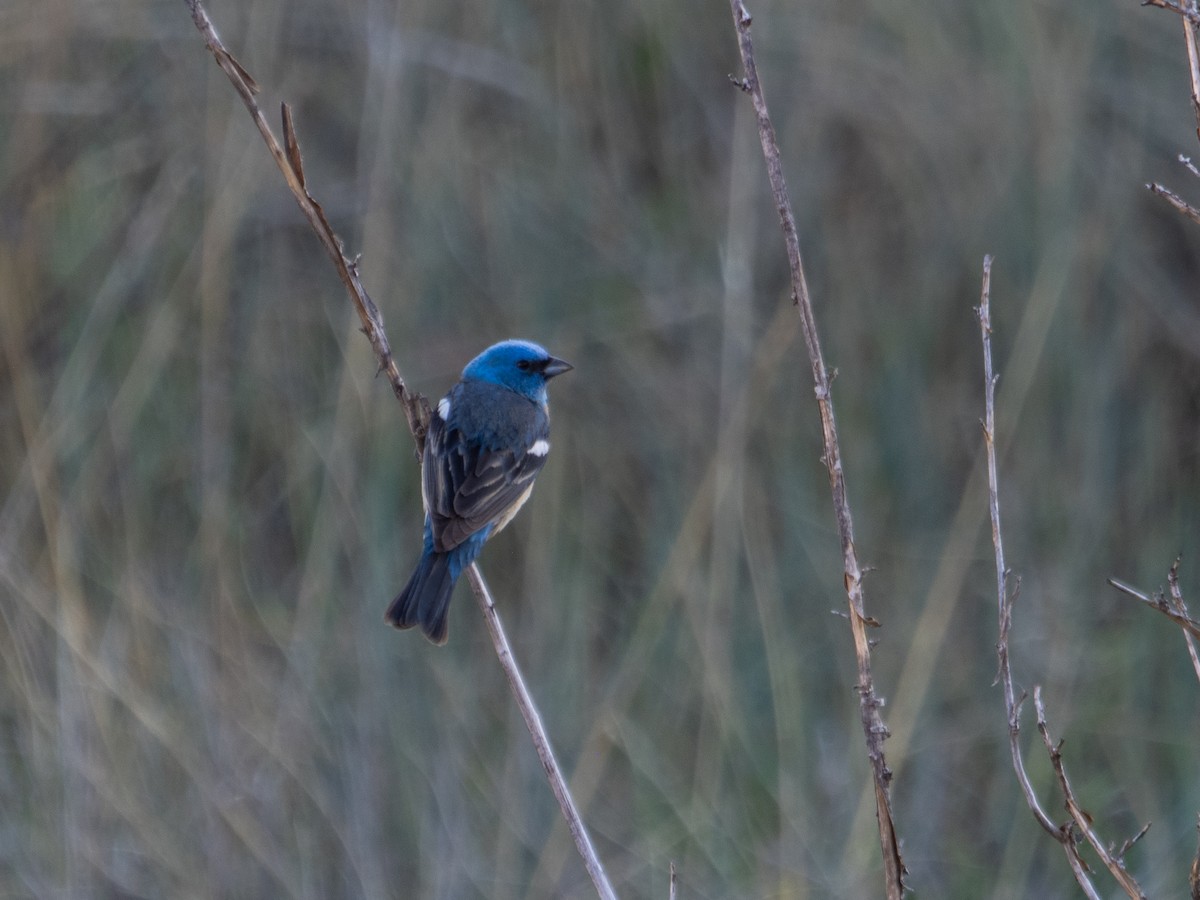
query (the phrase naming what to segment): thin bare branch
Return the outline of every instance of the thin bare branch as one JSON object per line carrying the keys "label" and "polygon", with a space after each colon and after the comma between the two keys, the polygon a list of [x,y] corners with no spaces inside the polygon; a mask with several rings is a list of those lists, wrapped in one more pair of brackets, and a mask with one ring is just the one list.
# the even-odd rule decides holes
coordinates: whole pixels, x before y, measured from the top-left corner
{"label": "thin bare branch", "polygon": [[1200,14],[1191,3],[1186,7],[1174,0],[1143,0],[1142,5],[1156,7],[1169,10],[1181,16],[1185,21],[1189,21],[1200,27]]}
{"label": "thin bare branch", "polygon": [[355,306],[366,334],[379,361],[380,370],[386,373],[397,398],[401,403],[413,433],[422,447],[429,411],[424,399],[408,390],[395,362],[383,328],[381,315],[359,280],[356,261],[347,257],[340,239],[329,224],[322,209],[305,187],[299,149],[292,127],[290,109],[282,104],[282,115],[289,149],[285,152],[269,126],[255,98],[260,89],[254,80],[224,45],[200,0],[185,0],[209,50],[228,77],[245,105],[301,210],[329,255]]}
{"label": "thin bare branch", "polygon": [[1192,105],[1197,124],[1197,135],[1200,139],[1200,49],[1197,45],[1197,29],[1200,25],[1200,12],[1197,8],[1196,0],[1186,0],[1186,4],[1183,8],[1183,14],[1182,25],[1189,64],[1189,71]]}
{"label": "thin bare branch", "polygon": [[1117,859],[1123,859],[1130,849],[1148,833],[1151,823],[1147,822],[1136,834],[1122,842],[1121,847],[1114,850],[1110,847],[1110,851]]}
{"label": "thin bare branch", "polygon": [[1028,806],[1039,825],[1062,846],[1076,880],[1090,899],[1099,900],[1100,896],[1090,879],[1087,866],[1080,855],[1078,846],[1070,829],[1057,827],[1040,805],[1024,764],[1020,744],[1020,712],[1025,696],[1016,697],[1009,658],[1009,637],[1014,603],[1019,593],[1020,583],[1019,578],[1011,592],[1008,584],[1010,573],[1005,562],[999,505],[998,472],[995,449],[995,387],[999,377],[994,372],[991,349],[990,286],[992,256],[984,256],[980,304],[976,311],[980,323],[984,365],[985,412],[983,427],[988,473],[988,501],[996,566],[998,613],[998,634],[997,651],[999,670],[998,677],[1003,689],[1008,723],[1010,750],[1014,770]]}
{"label": "thin bare branch", "polygon": [[603,900],[617,900],[613,890],[570,792],[566,779],[557,761],[538,709],[525,683],[498,615],[492,595],[477,564],[473,563],[468,570],[469,579],[482,611],[503,669],[507,677],[521,713],[531,734],[538,755],[571,833],[599,896]]}
{"label": "thin bare branch", "polygon": [[1079,805],[1067,776],[1062,758],[1062,741],[1055,742],[1050,735],[1040,689],[1036,687],[1033,695],[1037,718],[1037,727],[1047,751],[1060,788],[1063,794],[1065,806],[1071,818],[1071,826],[1064,826],[1064,833],[1072,827],[1086,839],[1113,877],[1127,894],[1135,900],[1146,900],[1146,896],[1136,881],[1127,871],[1122,858],[1113,855],[1095,832],[1091,815]]}
{"label": "thin bare branch", "polygon": [[1129,585],[1114,578],[1107,579],[1110,585],[1156,610],[1180,626],[1183,632],[1195,673],[1200,681],[1200,655],[1197,650],[1196,639],[1200,637],[1200,622],[1191,618],[1181,592],[1178,581],[1179,558],[1176,558],[1168,573],[1168,595],[1160,589],[1152,597]]}
{"label": "thin bare branch", "polygon": [[[1196,135],[1200,141],[1200,44],[1198,40],[1200,25],[1200,10],[1196,0],[1143,0],[1143,5],[1159,7],[1174,12],[1180,16],[1188,59],[1191,104],[1197,125]],[[1200,225],[1200,210],[1188,203],[1173,191],[1157,183],[1146,184],[1149,190],[1164,199],[1183,215]],[[1180,155],[1180,160],[1195,174],[1200,175],[1195,166],[1185,157]]]}
{"label": "thin bare branch", "polygon": [[675,864],[672,860],[669,869],[669,900],[676,900],[676,892],[677,876]]}
{"label": "thin bare branch", "polygon": [[742,0],[730,0],[743,68],[743,78],[730,78],[738,88],[752,97],[767,173],[785,241],[792,283],[792,300],[799,313],[814,380],[814,388],[823,428],[823,459],[829,475],[844,564],[844,582],[858,667],[857,691],[859,698],[860,716],[873,777],[880,842],[883,856],[886,892],[889,900],[898,900],[905,891],[904,879],[906,872],[893,819],[890,800],[891,771],[887,766],[883,745],[889,733],[879,710],[883,703],[874,690],[867,627],[879,624],[865,614],[862,570],[855,550],[853,524],[846,486],[830,388],[831,377],[824,360],[802,262],[795,221],[787,189],[775,133],[757,71],[751,33],[752,19]]}
{"label": "thin bare branch", "polygon": [[1179,625],[1184,632],[1190,637],[1200,637],[1200,623],[1186,614],[1173,608],[1160,590],[1152,597],[1129,585],[1114,578],[1108,578],[1108,583],[1113,587],[1155,609]]}
{"label": "thin bare branch", "polygon": [[1186,202],[1177,194],[1168,188],[1156,182],[1146,184],[1146,188],[1155,194],[1162,197],[1180,213],[1200,225],[1200,210]]}
{"label": "thin bare branch", "polygon": [[1169,601],[1175,613],[1183,620],[1190,623],[1190,627],[1184,628],[1184,636],[1195,673],[1200,680],[1200,656],[1197,651],[1196,638],[1200,636],[1200,624],[1190,617],[1178,580],[1178,572],[1181,562],[1181,558],[1177,557],[1168,572],[1168,581]]}
{"label": "thin bare branch", "polygon": [[[1200,842],[1198,842],[1198,847],[1189,872],[1189,882],[1190,896],[1191,900],[1200,900]],[[1200,833],[1200,817],[1198,817],[1197,828],[1198,833]]]}
{"label": "thin bare branch", "polygon": [[1108,578],[1108,583],[1118,590],[1134,598],[1161,613],[1179,626],[1189,638],[1200,637],[1200,622],[1172,609],[1165,597],[1160,591],[1152,597],[1129,585],[1114,578]]}
{"label": "thin bare branch", "polygon": [[[408,390],[393,358],[379,311],[359,281],[357,261],[346,256],[342,242],[307,187],[300,148],[289,107],[282,103],[283,147],[273,133],[254,97],[261,89],[221,41],[201,1],[185,0],[208,48],[239,94],[305,217],[332,260],[358,312],[365,333],[404,410],[420,455],[429,418],[427,399]],[[470,566],[469,579],[489,629],[500,664],[505,672],[553,791],[599,897],[603,900],[616,900],[616,896],[575,805],[564,776],[556,760],[539,713],[513,655],[490,592],[477,565]]]}

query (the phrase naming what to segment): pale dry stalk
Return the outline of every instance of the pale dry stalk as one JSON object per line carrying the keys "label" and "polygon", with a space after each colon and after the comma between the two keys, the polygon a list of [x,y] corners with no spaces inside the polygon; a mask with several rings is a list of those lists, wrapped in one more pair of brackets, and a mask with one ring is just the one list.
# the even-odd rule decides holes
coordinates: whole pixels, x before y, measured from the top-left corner
{"label": "pale dry stalk", "polygon": [[[284,140],[283,148],[269,127],[254,97],[260,88],[221,41],[200,0],[185,0],[205,43],[243,101],[295,199],[332,260],[351,297],[378,360],[380,371],[385,372],[403,408],[420,453],[430,412],[425,398],[408,390],[391,353],[378,310],[359,281],[357,260],[347,257],[341,241],[328,222],[321,207],[307,190],[300,151],[287,104],[282,105]],[[507,678],[542,765],[585,866],[601,900],[617,900],[614,891],[575,804],[536,705],[528,689],[512,651],[489,590],[477,564],[468,569],[469,580],[492,637],[497,658]]]}
{"label": "pale dry stalk", "polygon": [[889,733],[880,713],[882,702],[875,691],[871,666],[871,644],[866,630],[879,624],[865,614],[862,572],[854,542],[854,532],[831,393],[831,377],[823,357],[812,304],[803,268],[796,225],[789,197],[775,133],[757,71],[750,28],[752,20],[742,0],[730,0],[744,74],[735,84],[752,98],[770,186],[784,236],[791,277],[793,303],[797,309],[810,362],[823,434],[823,461],[828,471],[844,564],[844,584],[849,607],[849,617],[858,668],[857,690],[863,731],[872,772],[887,898],[897,900],[904,894],[906,870],[900,852],[900,842],[893,820],[890,799],[891,770],[887,766],[883,744]]}

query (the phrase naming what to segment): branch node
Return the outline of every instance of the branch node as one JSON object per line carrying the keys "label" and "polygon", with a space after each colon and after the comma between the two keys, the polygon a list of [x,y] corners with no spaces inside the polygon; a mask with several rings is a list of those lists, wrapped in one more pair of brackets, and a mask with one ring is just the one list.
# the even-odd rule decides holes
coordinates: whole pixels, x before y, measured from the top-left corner
{"label": "branch node", "polygon": [[732,84],[744,93],[750,94],[753,90],[746,80],[747,79],[736,77],[731,73],[726,76],[731,84]]}

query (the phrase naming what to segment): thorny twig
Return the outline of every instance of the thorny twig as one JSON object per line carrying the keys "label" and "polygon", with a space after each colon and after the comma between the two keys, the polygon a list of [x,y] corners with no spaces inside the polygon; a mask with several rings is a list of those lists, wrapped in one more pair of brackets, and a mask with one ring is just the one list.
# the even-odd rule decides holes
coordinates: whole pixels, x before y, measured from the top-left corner
{"label": "thorny twig", "polygon": [[1146,188],[1153,193],[1161,197],[1180,213],[1200,225],[1200,210],[1190,204],[1170,189],[1156,182],[1146,183]]}
{"label": "thorny twig", "polygon": [[1143,0],[1142,5],[1156,7],[1169,10],[1183,17],[1185,21],[1189,21],[1200,27],[1200,13],[1191,2],[1186,6],[1174,0]]}
{"label": "thorny twig", "polygon": [[[1064,840],[1074,843],[1076,839],[1072,832],[1078,832],[1090,844],[1112,876],[1133,900],[1146,900],[1146,896],[1132,875],[1126,870],[1122,856],[1114,854],[1101,840],[1093,827],[1091,815],[1079,805],[1068,779],[1062,759],[1062,740],[1056,742],[1050,737],[1040,687],[1035,687],[1034,699],[1038,728],[1064,798],[1064,804],[1071,818],[1070,822],[1060,828]],[[1149,827],[1148,823],[1136,836],[1126,842],[1125,846],[1130,846],[1139,839]]]}
{"label": "thorny twig", "polygon": [[[1200,9],[1197,5],[1197,0],[1144,0],[1143,5],[1159,7],[1180,14],[1188,59],[1191,103],[1197,124],[1197,136],[1200,140],[1200,40]],[[1162,197],[1178,211],[1193,221],[1200,224],[1200,210],[1185,201],[1176,193],[1157,183],[1150,183],[1145,186],[1153,193]],[[1196,170],[1182,154],[1179,159],[1195,174]]]}
{"label": "thorny twig", "polygon": [[889,733],[879,711],[883,701],[875,694],[867,627],[879,625],[864,612],[863,571],[858,559],[830,388],[832,378],[823,358],[812,304],[804,273],[796,226],[784,175],[775,133],[757,71],[750,28],[752,19],[742,0],[730,0],[744,75],[730,80],[752,99],[770,186],[785,239],[792,284],[792,300],[800,315],[803,335],[806,342],[823,430],[823,460],[829,475],[843,557],[845,586],[858,668],[858,692],[861,721],[872,771],[879,833],[884,865],[885,887],[889,900],[899,900],[905,890],[904,878],[906,874],[891,810],[890,795],[891,770],[887,766],[883,745]]}
{"label": "thorny twig", "polygon": [[[300,150],[288,105],[282,104],[284,147],[280,144],[262,114],[255,97],[260,88],[221,41],[200,0],[185,0],[210,52],[227,75],[250,114],[300,208],[332,260],[350,294],[379,363],[380,371],[385,372],[402,406],[420,453],[430,413],[425,397],[408,390],[391,353],[378,310],[359,280],[357,260],[347,258],[341,241],[326,218],[321,207],[307,189]],[[499,660],[534,743],[535,748],[579,852],[601,900],[616,900],[616,896],[576,807],[562,771],[556,759],[536,705],[525,684],[487,586],[476,563],[468,569],[469,580],[487,624]]]}
{"label": "thorny twig", "polygon": [[1125,583],[1110,577],[1107,582],[1118,590],[1140,601],[1161,613],[1179,626],[1183,632],[1191,660],[1198,679],[1200,679],[1200,655],[1197,650],[1196,639],[1200,637],[1200,622],[1190,617],[1178,581],[1178,571],[1181,561],[1178,557],[1169,569],[1168,576],[1168,586],[1169,594],[1165,594],[1161,589],[1151,596]]}
{"label": "thorny twig", "polygon": [[[1200,900],[1200,843],[1199,841],[1197,851],[1190,868],[1189,877],[1189,889],[1191,900]],[[1198,817],[1197,828],[1198,833],[1200,833],[1200,817]]]}
{"label": "thorny twig", "polygon": [[990,284],[992,257],[984,256],[980,306],[976,309],[980,324],[984,364],[985,394],[985,413],[983,427],[988,473],[988,497],[997,575],[999,680],[1004,691],[1012,763],[1027,804],[1039,825],[1062,846],[1076,880],[1087,896],[1099,900],[1100,895],[1091,881],[1087,864],[1082,858],[1076,833],[1082,833],[1116,879],[1132,898],[1144,898],[1137,884],[1124,868],[1122,853],[1145,833],[1145,828],[1122,846],[1121,852],[1114,854],[1100,842],[1091,826],[1091,820],[1076,801],[1062,764],[1061,745],[1050,742],[1040,687],[1035,687],[1034,696],[1038,726],[1060,784],[1071,822],[1057,826],[1042,808],[1025,768],[1020,747],[1020,712],[1024,697],[1015,697],[1009,658],[1009,640],[1013,605],[1019,592],[1019,579],[1011,592],[1008,584],[1009,572],[1005,563],[998,496],[998,471],[995,449],[995,388],[998,378],[994,371],[991,350]]}

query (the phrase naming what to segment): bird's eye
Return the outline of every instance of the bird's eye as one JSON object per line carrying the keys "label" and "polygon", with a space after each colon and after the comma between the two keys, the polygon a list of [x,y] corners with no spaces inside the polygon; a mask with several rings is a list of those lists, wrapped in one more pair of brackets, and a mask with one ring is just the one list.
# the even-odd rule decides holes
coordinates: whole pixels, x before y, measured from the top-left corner
{"label": "bird's eye", "polygon": [[516,364],[518,369],[524,372],[526,372],[530,370],[532,366],[531,362],[526,359],[520,359]]}

